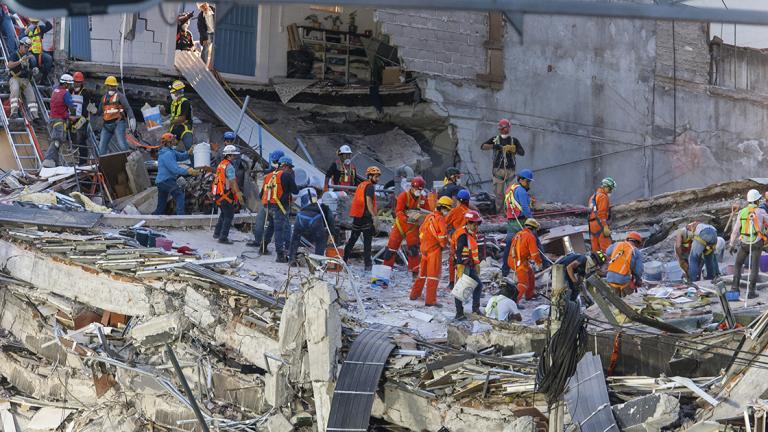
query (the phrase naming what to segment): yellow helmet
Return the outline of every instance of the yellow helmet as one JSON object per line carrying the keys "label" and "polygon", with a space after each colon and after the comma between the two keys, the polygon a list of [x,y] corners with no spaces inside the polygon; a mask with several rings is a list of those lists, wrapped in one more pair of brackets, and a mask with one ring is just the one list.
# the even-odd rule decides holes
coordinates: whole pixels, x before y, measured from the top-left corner
{"label": "yellow helmet", "polygon": [[371,166],[366,169],[366,176],[375,175],[381,175],[381,169],[376,166]]}
{"label": "yellow helmet", "polygon": [[104,84],[108,86],[118,86],[118,82],[115,76],[108,76],[105,80]]}
{"label": "yellow helmet", "polygon": [[539,229],[540,228],[540,224],[536,219],[532,218],[527,218],[525,222],[524,221],[524,225],[535,229]]}
{"label": "yellow helmet", "polygon": [[449,208],[453,206],[453,202],[452,198],[445,196],[438,198],[437,205],[437,207],[447,207]]}
{"label": "yellow helmet", "polygon": [[178,80],[175,80],[169,87],[170,92],[175,92],[180,91],[185,89],[185,85],[182,81]]}

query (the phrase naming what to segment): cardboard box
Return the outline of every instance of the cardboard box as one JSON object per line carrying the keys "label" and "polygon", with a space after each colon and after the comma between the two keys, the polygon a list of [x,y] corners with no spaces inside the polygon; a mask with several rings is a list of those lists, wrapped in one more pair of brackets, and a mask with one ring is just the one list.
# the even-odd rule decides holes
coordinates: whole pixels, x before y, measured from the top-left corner
{"label": "cardboard box", "polygon": [[385,67],[382,72],[382,85],[400,84],[401,70],[399,66],[393,66],[391,67]]}

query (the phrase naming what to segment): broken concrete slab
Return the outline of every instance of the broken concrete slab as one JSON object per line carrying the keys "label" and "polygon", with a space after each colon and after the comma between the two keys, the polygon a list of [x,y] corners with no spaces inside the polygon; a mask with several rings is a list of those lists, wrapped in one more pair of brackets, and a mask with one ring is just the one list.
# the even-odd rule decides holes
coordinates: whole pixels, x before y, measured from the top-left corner
{"label": "broken concrete slab", "polygon": [[213,392],[215,398],[224,401],[246,408],[255,412],[263,412],[265,408],[264,382],[261,376],[257,375],[242,375],[226,369],[212,373]]}
{"label": "broken concrete slab", "polygon": [[27,429],[31,431],[43,431],[56,430],[74,410],[51,407],[44,407],[36,412],[27,426]]}
{"label": "broken concrete slab", "polygon": [[679,416],[680,408],[679,400],[671,395],[663,393],[645,395],[622,404],[613,406],[613,413],[617,424],[622,431],[631,432],[657,432],[677,421]]}
{"label": "broken concrete slab", "polygon": [[315,381],[327,381],[335,379],[338,365],[337,355],[342,346],[341,337],[341,317],[337,300],[338,296],[335,288],[320,280],[309,280],[302,284],[305,308],[304,307],[305,324],[304,329],[307,340],[307,347],[310,358],[310,380]]}
{"label": "broken concrete slab", "polygon": [[125,169],[128,176],[129,186],[134,195],[152,187],[146,166],[144,162],[144,153],[137,150],[128,155],[126,163]]}
{"label": "broken concrete slab", "polygon": [[[159,228],[180,228],[207,227],[212,224],[216,224],[218,220],[218,214],[210,215],[157,215],[145,214],[139,215],[117,214],[107,214],[101,218],[100,223],[105,226],[112,227],[130,227],[140,222],[145,221],[144,227]],[[233,221],[235,225],[247,223],[251,224],[255,222],[256,216],[252,214],[236,214]]]}
{"label": "broken concrete slab", "polygon": [[130,333],[134,340],[136,345],[140,347],[153,347],[165,344],[179,337],[188,327],[188,322],[181,312],[177,312],[170,314],[155,316],[132,327]]}
{"label": "broken concrete slab", "polygon": [[520,324],[489,319],[484,317],[476,317],[476,319],[489,326],[478,326],[477,328],[454,323],[449,324],[447,330],[448,344],[457,347],[464,347],[468,350],[476,352],[491,346],[498,346],[502,348],[509,354],[517,354],[535,351],[540,352],[546,342],[546,329],[542,326],[528,326]]}
{"label": "broken concrete slab", "polygon": [[289,432],[293,430],[293,426],[290,422],[282,413],[278,412],[279,413],[273,415],[267,420],[266,427],[268,432]]}
{"label": "broken concrete slab", "polygon": [[194,324],[202,328],[207,328],[212,326],[216,321],[214,314],[213,306],[209,298],[190,285],[186,288],[184,300],[184,315]]}
{"label": "broken concrete slab", "polygon": [[231,348],[237,353],[242,356],[251,363],[265,370],[269,368],[264,354],[268,354],[275,356],[279,353],[280,347],[278,341],[271,337],[262,333],[256,329],[250,327],[237,320],[235,320],[226,325],[221,325],[217,326],[214,332],[214,338],[218,343],[222,343]]}

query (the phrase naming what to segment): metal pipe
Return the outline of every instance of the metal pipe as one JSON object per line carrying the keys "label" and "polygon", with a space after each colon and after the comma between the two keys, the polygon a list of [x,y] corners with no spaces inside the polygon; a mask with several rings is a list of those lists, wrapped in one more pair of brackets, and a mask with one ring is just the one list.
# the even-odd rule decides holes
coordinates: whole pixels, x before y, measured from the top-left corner
{"label": "metal pipe", "polygon": [[[416,2],[409,0],[318,0],[311,3],[322,5],[333,5],[344,4],[365,7],[379,7],[413,9],[432,9],[478,11],[504,11],[509,13],[608,17],[632,19],[671,20],[702,22],[719,22],[741,24],[768,25],[768,12],[742,9],[720,9],[699,7],[622,3],[587,2],[579,1],[556,0],[550,1],[536,0],[427,0]],[[307,0],[281,0],[280,4],[304,4]],[[258,4],[278,3],[256,0],[246,0],[245,3]]]}
{"label": "metal pipe", "polygon": [[209,429],[206,420],[195,399],[192,391],[186,379],[170,344],[166,343],[166,351],[177,375],[182,385],[190,403],[191,407],[194,412],[201,427],[204,432],[209,432]]}
{"label": "metal pipe", "polygon": [[246,94],[246,97],[243,103],[243,104],[238,122],[237,127],[234,131],[236,138],[238,134],[246,111],[249,103],[250,96]]}

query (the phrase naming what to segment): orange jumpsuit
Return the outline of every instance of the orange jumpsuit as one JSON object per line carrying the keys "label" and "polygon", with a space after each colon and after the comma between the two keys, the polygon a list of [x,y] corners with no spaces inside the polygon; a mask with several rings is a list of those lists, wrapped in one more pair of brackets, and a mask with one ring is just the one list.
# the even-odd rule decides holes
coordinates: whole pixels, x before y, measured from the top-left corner
{"label": "orange jumpsuit", "polygon": [[[453,208],[446,217],[446,222],[448,227],[449,233],[455,233],[466,224],[465,215],[470,209],[468,205],[460,202],[459,205]],[[449,281],[452,285],[455,281],[455,258],[452,252],[449,256]],[[456,245],[454,236],[450,235],[450,249],[451,251],[455,250]]]}
{"label": "orange jumpsuit", "polygon": [[605,252],[612,243],[611,238],[604,235],[604,227],[608,226],[608,220],[610,217],[610,203],[608,194],[604,188],[600,187],[589,199],[588,206],[590,208],[589,221],[589,227],[592,247],[592,251],[600,251]]}
{"label": "orange jumpsuit", "polygon": [[536,238],[534,234],[528,227],[525,227],[516,234],[511,243],[510,252],[508,259],[508,266],[516,272],[518,283],[518,302],[522,299],[524,294],[526,300],[531,300],[535,295],[535,279],[533,270],[529,261],[533,261],[540,266],[542,265],[542,259],[538,249]]}
{"label": "orange jumpsuit", "polygon": [[438,210],[427,216],[419,231],[421,259],[418,279],[415,280],[410,293],[410,299],[415,300],[420,297],[426,283],[426,293],[425,304],[428,306],[437,304],[437,291],[441,270],[442,249],[448,244],[447,225],[444,217]]}
{"label": "orange jumpsuit", "polygon": [[404,191],[398,197],[396,201],[395,213],[396,217],[390,233],[387,246],[388,250],[384,254],[384,259],[383,264],[388,266],[393,267],[398,250],[404,238],[408,247],[407,259],[409,271],[413,273],[418,271],[419,265],[419,226],[415,224],[411,224],[407,223],[407,218],[406,211],[412,210],[420,208],[429,210],[429,205],[427,201],[424,197],[414,197],[410,191]]}

